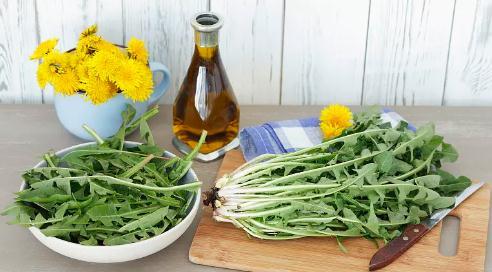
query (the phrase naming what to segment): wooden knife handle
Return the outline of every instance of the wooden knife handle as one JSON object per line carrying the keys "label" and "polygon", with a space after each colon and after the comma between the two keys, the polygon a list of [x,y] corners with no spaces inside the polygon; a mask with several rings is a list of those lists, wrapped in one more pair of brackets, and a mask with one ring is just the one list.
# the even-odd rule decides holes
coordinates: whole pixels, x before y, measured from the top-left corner
{"label": "wooden knife handle", "polygon": [[412,246],[430,230],[428,227],[422,224],[413,224],[407,226],[403,233],[398,237],[391,241],[383,247],[376,252],[372,258],[369,265],[369,270],[372,271],[379,269],[386,266],[392,262],[400,256],[407,250]]}

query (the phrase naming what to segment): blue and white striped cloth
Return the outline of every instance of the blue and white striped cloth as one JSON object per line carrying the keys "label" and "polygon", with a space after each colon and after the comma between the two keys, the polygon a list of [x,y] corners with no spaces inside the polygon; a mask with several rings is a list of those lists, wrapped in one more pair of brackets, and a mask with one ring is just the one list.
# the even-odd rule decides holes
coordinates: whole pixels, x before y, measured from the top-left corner
{"label": "blue and white striped cloth", "polygon": [[[248,161],[262,154],[270,153],[271,154],[276,154],[292,152],[304,148],[313,146],[322,142],[323,136],[319,126],[319,122],[318,118],[312,118],[278,121],[268,122],[259,126],[249,127],[242,129],[239,135],[240,145],[243,152],[244,158]],[[387,122],[391,122],[393,127],[397,125],[401,120],[406,120],[397,113],[389,109],[384,109],[380,118]],[[409,125],[411,129],[416,130],[413,126]]]}

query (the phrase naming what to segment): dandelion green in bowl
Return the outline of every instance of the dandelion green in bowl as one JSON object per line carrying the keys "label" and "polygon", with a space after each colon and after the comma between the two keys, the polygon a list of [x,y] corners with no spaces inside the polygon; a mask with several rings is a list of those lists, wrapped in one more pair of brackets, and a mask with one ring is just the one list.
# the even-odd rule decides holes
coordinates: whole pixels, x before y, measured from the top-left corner
{"label": "dandelion green in bowl", "polygon": [[[13,204],[2,212],[14,218],[11,223],[29,227],[32,233],[46,246],[63,255],[81,260],[93,262],[118,262],[136,259],[152,254],[172,243],[188,228],[196,214],[199,204],[200,183],[191,168],[194,151],[182,159],[156,146],[146,120],[150,115],[145,116],[127,126],[123,125],[119,132],[113,137],[106,140],[101,139],[95,132],[87,128],[96,138],[96,143],[87,143],[67,148],[54,154],[46,154],[43,161],[23,174],[24,183]],[[140,126],[140,133],[145,143],[124,141],[125,133]],[[124,120],[132,120],[132,110],[130,106],[123,115]],[[201,142],[206,138],[203,133]]]}

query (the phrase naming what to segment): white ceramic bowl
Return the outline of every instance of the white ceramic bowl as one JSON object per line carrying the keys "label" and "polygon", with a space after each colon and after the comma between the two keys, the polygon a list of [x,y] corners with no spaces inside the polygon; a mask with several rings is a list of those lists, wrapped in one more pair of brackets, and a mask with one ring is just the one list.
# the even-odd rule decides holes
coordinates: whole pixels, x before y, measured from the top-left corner
{"label": "white ceramic bowl", "polygon": [[[36,238],[47,247],[58,253],[71,258],[83,261],[98,263],[112,263],[129,261],[145,257],[163,249],[179,238],[188,228],[196,215],[199,206],[201,190],[195,196],[192,208],[184,219],[174,227],[159,235],[145,240],[129,244],[110,246],[88,246],[70,242],[54,237],[46,237],[37,227],[30,227],[29,229]],[[73,150],[96,144],[93,142],[73,146],[56,152],[57,155],[63,155]],[[190,169],[183,178],[181,183],[188,183],[197,180],[196,174]],[[135,146],[141,144],[136,142],[125,141],[126,146]],[[41,161],[34,168],[45,166],[45,162]],[[170,157],[176,156],[166,151],[164,155]],[[24,181],[20,189],[23,190],[27,186]]]}

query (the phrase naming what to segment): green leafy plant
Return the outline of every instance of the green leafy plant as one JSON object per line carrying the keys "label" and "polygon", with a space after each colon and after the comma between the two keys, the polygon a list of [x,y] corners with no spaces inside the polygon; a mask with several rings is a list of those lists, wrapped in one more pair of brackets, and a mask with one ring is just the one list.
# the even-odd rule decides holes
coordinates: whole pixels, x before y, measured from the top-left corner
{"label": "green leafy plant", "polygon": [[402,122],[395,128],[381,121],[379,111],[367,111],[354,116],[354,125],[337,138],[328,140],[316,146],[285,154],[266,154],[258,157],[218,180],[215,187],[207,193],[204,203],[213,207],[215,220],[232,223],[256,238],[277,240],[292,239],[309,236],[320,237],[335,237],[342,248],[341,240],[347,237],[362,237],[387,241],[399,236],[406,223],[416,223],[437,209],[449,207],[455,203],[453,195],[471,185],[469,178],[454,176],[440,169],[441,161],[454,162],[459,155],[450,144],[443,142],[443,137],[435,134],[434,126],[430,124],[420,127],[415,132],[409,129],[407,123]]}
{"label": "green leafy plant", "polygon": [[[118,245],[136,242],[162,233],[177,225],[186,215],[193,199],[201,185],[198,181],[179,185],[181,179],[190,169],[194,155],[204,141],[207,133],[203,133],[194,151],[184,158],[174,157],[162,157],[163,149],[155,145],[147,120],[158,112],[157,107],[153,108],[132,123],[135,116],[135,109],[129,105],[122,114],[123,124],[114,136],[105,140],[89,127],[84,127],[96,139],[96,144],[74,150],[62,156],[57,156],[51,153],[43,155],[47,166],[28,170],[22,176],[28,188],[17,193],[16,201],[1,213],[10,216],[14,219],[9,223],[30,227],[37,227],[46,235],[85,245]],[[134,146],[125,144],[125,135],[139,127],[143,144]]]}

